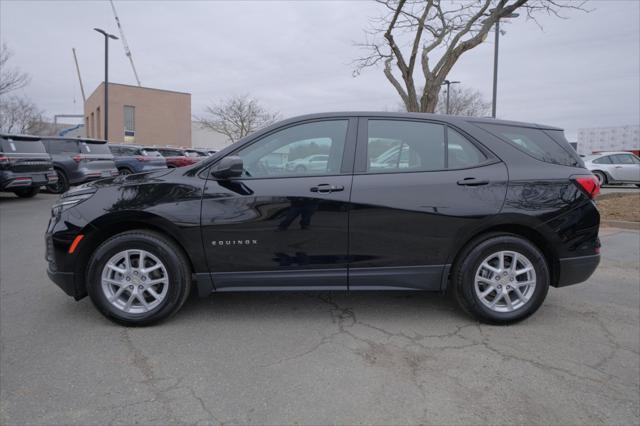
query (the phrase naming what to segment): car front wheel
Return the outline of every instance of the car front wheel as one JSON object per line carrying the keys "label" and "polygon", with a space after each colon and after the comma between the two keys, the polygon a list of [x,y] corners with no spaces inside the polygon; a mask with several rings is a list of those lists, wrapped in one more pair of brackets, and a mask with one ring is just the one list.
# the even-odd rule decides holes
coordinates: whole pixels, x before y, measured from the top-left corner
{"label": "car front wheel", "polygon": [[187,299],[191,288],[189,263],[177,245],[162,235],[154,232],[141,230],[121,233],[109,239],[100,245],[92,255],[87,268],[87,290],[92,301],[101,313],[111,320],[123,325],[132,326],[144,326],[162,321],[177,312]]}
{"label": "car front wheel", "polygon": [[490,234],[467,247],[452,271],[452,285],[455,298],[463,309],[481,321],[494,324],[508,324],[520,321],[530,316],[540,307],[548,292],[550,276],[546,259],[537,247],[527,240],[513,234]]}

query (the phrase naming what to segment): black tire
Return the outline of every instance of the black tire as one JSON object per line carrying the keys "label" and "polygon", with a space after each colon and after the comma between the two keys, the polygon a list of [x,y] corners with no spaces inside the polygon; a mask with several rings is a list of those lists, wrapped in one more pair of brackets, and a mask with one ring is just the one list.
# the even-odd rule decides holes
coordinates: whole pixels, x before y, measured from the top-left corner
{"label": "black tire", "polygon": [[594,171],[593,173],[596,177],[600,183],[600,186],[602,186],[608,183],[608,181],[607,177],[605,173],[600,171]]}
{"label": "black tire", "polygon": [[38,194],[40,189],[39,187],[31,187],[27,188],[23,188],[17,189],[13,191],[18,197],[23,198],[31,198]]}
{"label": "black tire", "polygon": [[118,169],[119,175],[129,175],[134,173],[129,169],[129,168],[123,167]]}
{"label": "black tire", "polygon": [[[454,297],[463,310],[483,322],[499,325],[511,324],[525,319],[534,313],[542,304],[548,292],[550,280],[549,268],[546,259],[540,250],[533,244],[527,240],[514,234],[498,233],[490,233],[474,240],[464,248],[452,271],[451,280],[451,285]],[[512,312],[497,312],[484,305],[476,293],[474,286],[475,275],[482,262],[493,253],[506,250],[518,252],[526,257],[534,268],[536,276],[536,285],[530,298],[524,305]]]}
{"label": "black tire", "polygon": [[54,184],[50,184],[46,186],[47,190],[52,193],[56,194],[60,194],[66,192],[69,188],[69,182],[65,174],[62,170],[56,168],[55,171],[58,177],[58,182]]}
{"label": "black tire", "polygon": [[[87,291],[93,303],[100,312],[109,319],[119,324],[127,326],[148,326],[166,319],[176,313],[188,298],[191,287],[191,272],[187,258],[179,247],[169,239],[159,233],[144,230],[129,231],[113,236],[101,244],[93,253],[88,263],[86,275]],[[159,305],[147,312],[141,313],[128,313],[112,305],[108,300],[102,289],[101,279],[102,271],[111,257],[124,250],[129,249],[143,249],[157,257],[165,265],[168,275],[168,287],[166,296]]]}

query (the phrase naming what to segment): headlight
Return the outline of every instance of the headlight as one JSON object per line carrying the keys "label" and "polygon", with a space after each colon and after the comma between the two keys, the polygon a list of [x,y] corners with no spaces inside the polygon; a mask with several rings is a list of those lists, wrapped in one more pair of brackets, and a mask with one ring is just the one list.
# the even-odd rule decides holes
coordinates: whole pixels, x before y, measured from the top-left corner
{"label": "headlight", "polygon": [[80,187],[71,190],[63,194],[59,200],[52,207],[52,215],[55,216],[68,209],[85,201],[93,196],[96,192],[96,188],[86,187]]}

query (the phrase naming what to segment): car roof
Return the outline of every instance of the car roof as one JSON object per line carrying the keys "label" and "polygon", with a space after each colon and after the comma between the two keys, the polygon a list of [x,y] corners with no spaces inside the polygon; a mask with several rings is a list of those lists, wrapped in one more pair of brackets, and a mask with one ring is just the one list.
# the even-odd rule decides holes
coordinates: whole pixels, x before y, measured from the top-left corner
{"label": "car roof", "polygon": [[0,133],[0,137],[7,139],[17,140],[24,141],[40,141],[41,137],[37,136],[18,134],[17,134]]}
{"label": "car roof", "polygon": [[106,140],[89,138],[73,138],[54,136],[46,136],[41,139],[52,140],[71,141],[75,141],[88,143],[93,144],[106,144],[107,142]]}
{"label": "car roof", "polygon": [[407,112],[392,112],[370,111],[344,111],[340,112],[328,112],[308,114],[289,118],[274,124],[278,126],[284,123],[297,121],[327,118],[348,117],[359,117],[363,116],[381,118],[400,118],[431,119],[454,124],[461,121],[468,122],[510,125],[528,127],[533,127],[550,130],[558,130],[562,131],[564,129],[553,126],[535,123],[489,118],[491,117],[482,117],[460,116],[442,114]]}

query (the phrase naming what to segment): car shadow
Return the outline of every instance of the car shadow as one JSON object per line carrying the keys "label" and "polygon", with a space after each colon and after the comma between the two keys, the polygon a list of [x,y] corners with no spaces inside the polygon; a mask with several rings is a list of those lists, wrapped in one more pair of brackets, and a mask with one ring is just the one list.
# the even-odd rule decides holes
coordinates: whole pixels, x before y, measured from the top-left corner
{"label": "car shadow", "polygon": [[326,318],[328,312],[333,317],[350,317],[355,321],[359,316],[374,317],[381,319],[417,318],[421,321],[440,320],[444,319],[474,323],[473,319],[463,313],[449,296],[433,292],[394,291],[390,292],[376,291],[341,292],[330,292],[261,292],[215,293],[205,298],[191,297],[171,321],[197,321],[204,317],[214,320],[237,320],[256,319],[260,321],[280,320],[291,318],[310,320]]}

